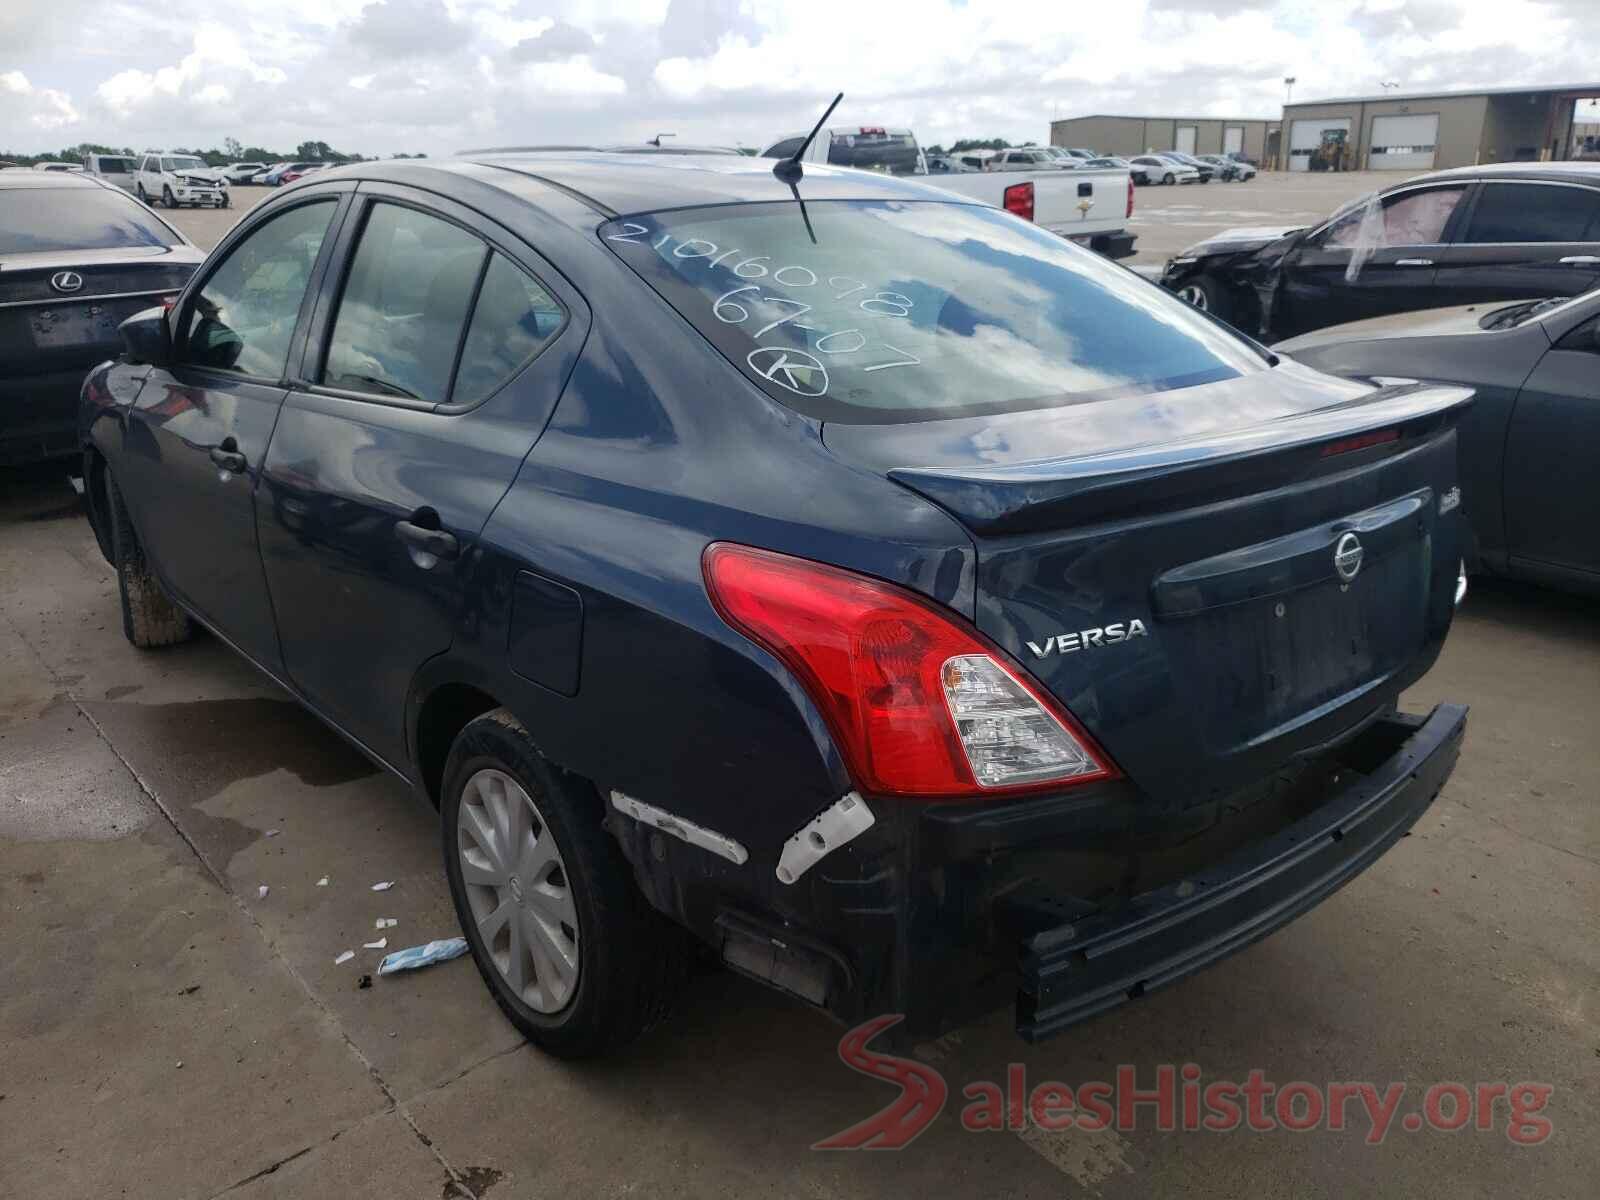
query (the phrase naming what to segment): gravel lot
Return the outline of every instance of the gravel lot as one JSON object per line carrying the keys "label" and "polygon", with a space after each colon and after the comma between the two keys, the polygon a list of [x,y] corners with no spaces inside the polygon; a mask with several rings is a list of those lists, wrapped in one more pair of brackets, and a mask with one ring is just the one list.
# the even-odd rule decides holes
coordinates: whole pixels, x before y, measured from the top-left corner
{"label": "gravel lot", "polygon": [[[213,639],[142,653],[122,639],[115,582],[59,470],[0,474],[0,1197],[52,1198],[581,1196],[1036,1197],[1187,1195],[1591,1196],[1600,1171],[1600,1005],[1600,615],[1593,604],[1534,589],[1475,582],[1438,666],[1406,699],[1413,711],[1449,699],[1473,706],[1465,749],[1453,779],[1410,836],[1318,910],[1221,965],[1037,1047],[1019,1043],[1004,1012],[917,1050],[951,1085],[943,1116],[901,1153],[815,1153],[811,1144],[877,1111],[894,1092],[837,1061],[838,1028],[813,1012],[721,971],[700,974],[673,1019],[616,1062],[564,1065],[529,1049],[500,1018],[468,959],[360,986],[377,962],[375,919],[393,916],[389,949],[455,933],[432,813]],[[1493,1130],[1415,1131],[1399,1119],[1383,1144],[1369,1145],[1361,1118],[1341,1132],[1160,1132],[1147,1114],[1136,1131],[965,1133],[962,1086],[1024,1070],[1028,1082],[1110,1080],[1124,1063],[1150,1088],[1158,1065],[1192,1062],[1210,1078],[1406,1083],[1405,1115],[1434,1081],[1547,1083],[1552,1138],[1530,1147],[1507,1140],[1503,1101]],[[1327,212],[1341,197],[1322,179],[1281,178],[1138,193],[1146,254],[1175,249],[1212,228]],[[211,245],[239,212],[179,212],[195,240]],[[1372,182],[1344,176],[1344,196]]]}

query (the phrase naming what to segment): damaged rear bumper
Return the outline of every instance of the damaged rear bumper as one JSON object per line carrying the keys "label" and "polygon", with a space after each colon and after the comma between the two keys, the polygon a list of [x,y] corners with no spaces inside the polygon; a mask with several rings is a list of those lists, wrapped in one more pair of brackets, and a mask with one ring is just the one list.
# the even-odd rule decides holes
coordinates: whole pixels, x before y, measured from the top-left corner
{"label": "damaged rear bumper", "polygon": [[1467,708],[1449,704],[1438,707],[1426,718],[1395,715],[1376,724],[1366,737],[1391,741],[1395,750],[1308,816],[1190,877],[1134,897],[1113,912],[1096,914],[1032,934],[1020,944],[1016,1017],[1019,1035],[1032,1042],[1152,990],[1178,980],[1241,949],[1305,913],[1372,863],[1413,825],[1435,797],[1455,766],[1466,725]]}

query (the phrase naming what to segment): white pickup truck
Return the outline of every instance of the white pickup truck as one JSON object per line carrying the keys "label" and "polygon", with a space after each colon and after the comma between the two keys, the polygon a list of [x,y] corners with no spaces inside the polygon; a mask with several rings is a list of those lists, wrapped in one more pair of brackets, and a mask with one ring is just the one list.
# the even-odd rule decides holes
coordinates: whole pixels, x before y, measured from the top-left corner
{"label": "white pickup truck", "polygon": [[[1004,209],[1116,260],[1134,254],[1135,235],[1125,229],[1134,207],[1134,189],[1130,171],[1116,168],[1049,169],[1034,171],[941,173],[926,180],[934,186]],[[927,175],[924,157],[912,130],[879,126],[822,127],[801,160],[903,175]],[[764,158],[791,158],[805,141],[805,130],[779,138],[760,152]]]}

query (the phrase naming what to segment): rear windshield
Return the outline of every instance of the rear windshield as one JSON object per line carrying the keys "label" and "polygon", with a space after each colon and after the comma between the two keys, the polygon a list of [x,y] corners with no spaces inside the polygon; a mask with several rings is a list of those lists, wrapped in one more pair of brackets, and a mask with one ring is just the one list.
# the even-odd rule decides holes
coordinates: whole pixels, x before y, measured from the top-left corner
{"label": "rear windshield", "polygon": [[1165,391],[1230,378],[1266,365],[1259,352],[1166,291],[1080,247],[994,208],[946,203],[829,201],[807,204],[815,243],[793,202],[738,205],[629,216],[601,226],[602,237],[735,365],[776,399],[810,416],[849,423],[906,422],[1067,405],[1121,393]]}
{"label": "rear windshield", "polygon": [[827,161],[832,165],[870,170],[896,175],[926,174],[926,168],[917,142],[912,134],[865,129],[855,134],[832,134]]}
{"label": "rear windshield", "polygon": [[181,239],[148,210],[121,191],[99,186],[80,188],[0,189],[0,255],[45,251],[181,245]]}

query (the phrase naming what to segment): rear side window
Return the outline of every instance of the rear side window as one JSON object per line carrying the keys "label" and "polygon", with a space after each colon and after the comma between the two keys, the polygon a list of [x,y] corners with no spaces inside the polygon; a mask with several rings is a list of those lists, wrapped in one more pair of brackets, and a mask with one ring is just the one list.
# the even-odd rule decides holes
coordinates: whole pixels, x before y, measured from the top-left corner
{"label": "rear side window", "polygon": [[601,226],[601,237],[749,379],[778,401],[816,418],[853,423],[906,422],[1060,406],[1123,394],[1167,391],[1265,369],[1261,354],[1171,294],[1039,227],[987,206],[929,202],[810,201],[806,207],[816,241],[794,202],[744,204],[628,216]]}
{"label": "rear side window", "polygon": [[1573,242],[1600,240],[1600,190],[1578,187],[1505,183],[1484,183],[1462,241],[1475,244]]}
{"label": "rear side window", "polygon": [[182,245],[182,239],[150,211],[123,192],[97,185],[90,187],[0,189],[0,255],[46,251]]}
{"label": "rear side window", "polygon": [[782,140],[764,151],[763,157],[772,158],[785,158],[792,157],[800,148],[804,141],[803,136]]}
{"label": "rear side window", "polygon": [[195,365],[264,379],[281,379],[285,374],[288,350],[306,288],[337,203],[332,199],[297,206],[267,221],[238,243],[209,277],[188,311],[187,328],[181,340],[185,360]]}
{"label": "rear side window", "polygon": [[488,251],[481,239],[440,218],[397,204],[377,203],[371,208],[344,287],[321,380],[328,387],[439,403],[445,401],[455,354]]}
{"label": "rear side window", "polygon": [[455,404],[474,404],[486,398],[519,371],[562,327],[565,317],[563,309],[542,286],[500,254],[493,254],[475,305],[450,398]]}

